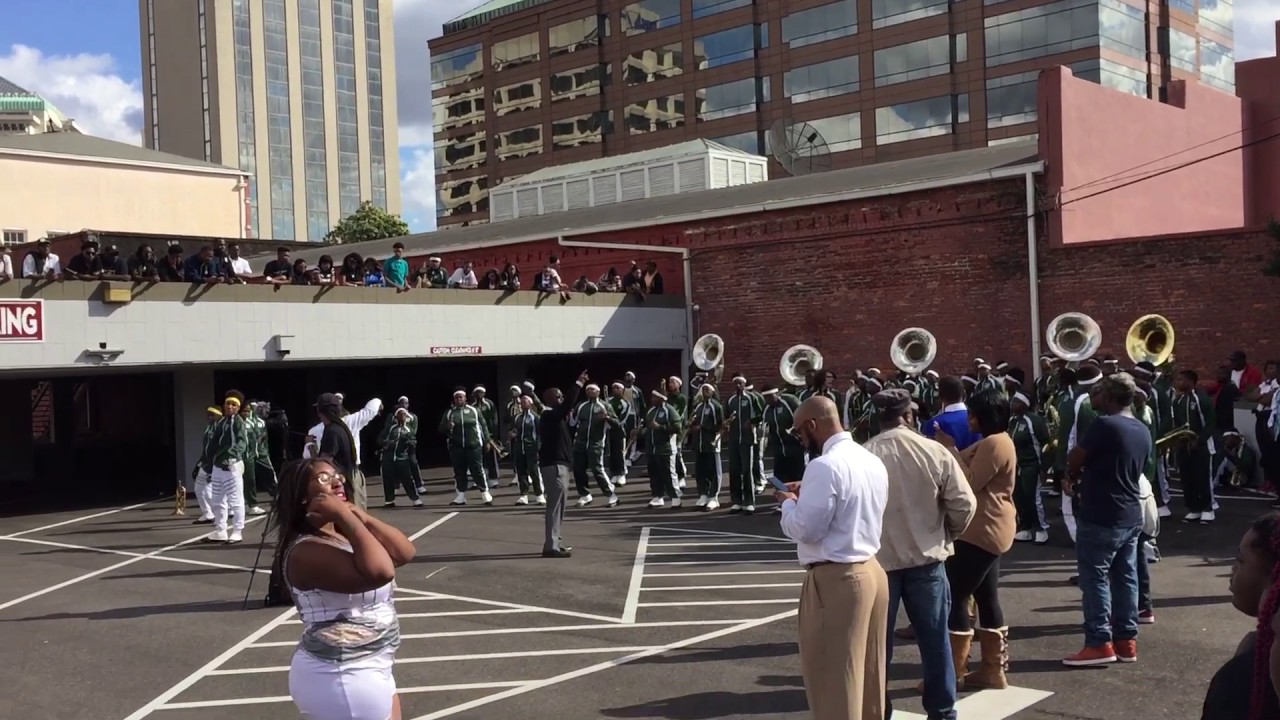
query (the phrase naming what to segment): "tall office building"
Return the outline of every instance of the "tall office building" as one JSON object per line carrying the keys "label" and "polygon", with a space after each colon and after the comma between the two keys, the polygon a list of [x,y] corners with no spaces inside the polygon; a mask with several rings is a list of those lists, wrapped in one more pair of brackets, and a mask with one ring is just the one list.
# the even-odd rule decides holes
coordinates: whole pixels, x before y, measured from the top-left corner
{"label": "tall office building", "polygon": [[[1171,79],[1197,80],[1233,94],[1232,0],[600,0],[491,0],[446,24],[442,36],[430,42],[439,224],[482,221],[488,216],[488,188],[543,167],[657,147],[697,137],[710,139],[755,153],[769,153],[768,131],[777,123],[809,123],[821,138],[834,168],[990,145],[1037,134],[1037,72],[1057,65],[1068,65],[1077,75],[1158,102]],[[786,176],[777,165],[770,177]]]}
{"label": "tall office building", "polygon": [[252,173],[247,220],[254,237],[319,241],[337,222],[367,200],[394,213],[400,213],[400,196],[392,0],[140,0],[144,93],[146,97],[144,139],[150,148],[239,168]]}

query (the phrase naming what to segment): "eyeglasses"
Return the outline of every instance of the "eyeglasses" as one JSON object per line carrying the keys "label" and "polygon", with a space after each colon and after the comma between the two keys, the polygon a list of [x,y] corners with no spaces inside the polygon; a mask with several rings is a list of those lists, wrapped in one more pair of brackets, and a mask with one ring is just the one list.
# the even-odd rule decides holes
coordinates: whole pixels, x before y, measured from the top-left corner
{"label": "eyeglasses", "polygon": [[344,483],[346,482],[345,476],[339,473],[334,473],[322,472],[315,476],[315,480],[325,485],[331,485],[336,481]]}

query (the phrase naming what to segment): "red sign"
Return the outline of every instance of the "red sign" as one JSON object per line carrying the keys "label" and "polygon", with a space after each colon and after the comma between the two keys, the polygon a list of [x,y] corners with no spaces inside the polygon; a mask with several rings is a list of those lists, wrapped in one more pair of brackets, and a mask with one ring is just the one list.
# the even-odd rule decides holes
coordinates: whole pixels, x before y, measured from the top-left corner
{"label": "red sign", "polygon": [[432,356],[459,356],[482,355],[482,348],[479,346],[434,346],[429,349]]}
{"label": "red sign", "polygon": [[45,337],[43,300],[0,300],[0,342],[43,342]]}

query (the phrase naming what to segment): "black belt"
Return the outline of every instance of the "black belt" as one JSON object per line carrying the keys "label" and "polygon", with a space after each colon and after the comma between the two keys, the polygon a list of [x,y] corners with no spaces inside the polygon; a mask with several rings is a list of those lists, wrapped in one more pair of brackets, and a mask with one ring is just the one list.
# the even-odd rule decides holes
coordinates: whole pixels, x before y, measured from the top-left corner
{"label": "black belt", "polygon": [[819,566],[823,566],[837,564],[845,564],[843,563],[837,563],[833,561],[820,561],[808,564],[805,566],[807,570],[812,570]]}

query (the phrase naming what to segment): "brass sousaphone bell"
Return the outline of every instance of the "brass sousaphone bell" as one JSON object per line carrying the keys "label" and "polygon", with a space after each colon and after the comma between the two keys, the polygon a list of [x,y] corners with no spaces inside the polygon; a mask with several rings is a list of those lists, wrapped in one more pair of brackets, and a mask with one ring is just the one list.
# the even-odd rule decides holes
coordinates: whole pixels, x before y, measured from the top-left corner
{"label": "brass sousaphone bell", "polygon": [[823,357],[817,349],[809,345],[799,344],[788,349],[783,355],[780,362],[779,373],[784,382],[794,387],[804,387],[806,383],[806,375],[810,370],[815,371],[821,370],[823,365]]}
{"label": "brass sousaphone bell", "polygon": [[1049,350],[1056,356],[1069,363],[1078,363],[1088,359],[1096,353],[1101,345],[1102,337],[1101,329],[1096,321],[1087,314],[1076,312],[1068,312],[1058,316],[1051,321],[1046,331],[1046,339]]}
{"label": "brass sousaphone bell", "polygon": [[937,342],[935,336],[924,328],[912,327],[903,330],[896,335],[891,344],[890,351],[891,363],[901,371],[913,376],[918,375],[926,370],[935,360],[937,352]]}
{"label": "brass sousaphone bell", "polygon": [[1161,315],[1149,314],[1138,318],[1130,327],[1125,338],[1125,347],[1127,355],[1133,363],[1148,362],[1157,367],[1162,365],[1172,357],[1175,344],[1175,330],[1171,322]]}
{"label": "brass sousaphone bell", "polygon": [[713,384],[718,384],[724,369],[725,341],[717,334],[705,334],[698,339],[694,345],[692,352],[692,363],[701,371],[708,373],[709,381]]}

